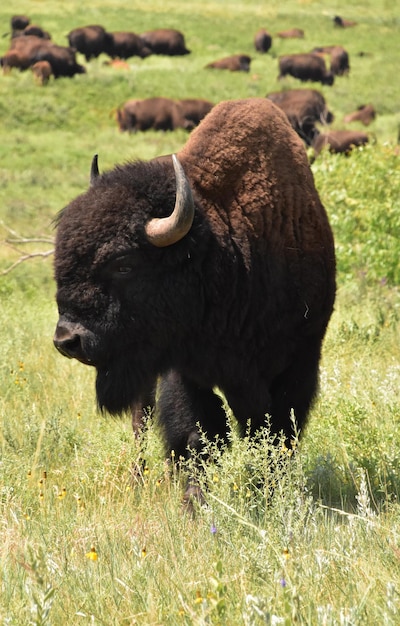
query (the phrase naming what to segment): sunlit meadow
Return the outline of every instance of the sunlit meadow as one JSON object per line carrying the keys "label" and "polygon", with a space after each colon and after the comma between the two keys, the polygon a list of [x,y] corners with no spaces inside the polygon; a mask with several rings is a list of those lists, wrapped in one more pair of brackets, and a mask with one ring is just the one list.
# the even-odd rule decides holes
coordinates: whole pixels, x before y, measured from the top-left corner
{"label": "sunlit meadow", "polygon": [[[55,42],[65,46],[69,29],[98,22],[110,30],[142,31],[162,26],[182,29],[192,53],[184,58],[153,57],[129,60],[129,71],[105,66],[103,56],[87,64],[87,74],[50,82],[46,88],[36,85],[30,72],[0,75],[0,299],[1,358],[0,365],[0,623],[6,625],[227,625],[393,625],[400,624],[400,291],[400,164],[399,159],[400,87],[398,83],[400,18],[394,4],[383,0],[352,3],[302,0],[285,3],[223,0],[197,3],[151,0],[146,3],[95,0],[91,3],[16,0],[0,6],[0,55],[8,48],[10,16],[25,13],[51,33]],[[319,394],[305,431],[289,451],[265,429],[257,440],[238,439],[233,417],[226,413],[231,445],[224,451],[208,443],[210,462],[201,475],[208,501],[191,516],[183,512],[181,502],[184,477],[189,468],[164,455],[154,418],[149,414],[142,439],[134,440],[128,416],[118,421],[96,411],[93,370],[58,356],[51,343],[57,315],[52,267],[53,218],[62,207],[87,188],[91,156],[98,151],[101,170],[133,158],[147,159],[176,150],[186,142],[187,132],[120,134],[114,119],[115,109],[129,98],[155,96],[203,97],[214,101],[265,94],[283,87],[299,87],[294,78],[278,83],[277,56],[337,42],[350,53],[351,75],[337,79],[332,87],[319,87],[335,115],[334,128],[343,128],[343,115],[370,101],[379,113],[370,128],[371,144],[347,157],[323,153],[311,166],[335,234],[338,271],[337,302],[324,345]],[[261,25],[272,33],[295,26],[305,30],[304,40],[275,40],[268,55],[256,55],[252,36]],[[253,56],[250,74],[206,71],[203,66],[214,59],[240,52]],[[337,14],[359,22],[353,29],[334,29],[332,19]]]}

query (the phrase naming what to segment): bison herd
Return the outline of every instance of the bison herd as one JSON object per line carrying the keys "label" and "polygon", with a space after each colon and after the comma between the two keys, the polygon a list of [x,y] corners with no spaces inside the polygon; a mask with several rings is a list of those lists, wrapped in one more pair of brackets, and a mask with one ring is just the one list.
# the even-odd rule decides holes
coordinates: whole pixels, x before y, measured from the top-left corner
{"label": "bison herd", "polygon": [[[87,63],[105,53],[111,59],[105,63],[118,67],[129,68],[125,60],[135,56],[143,59],[151,55],[181,56],[189,54],[184,35],[178,30],[163,28],[147,31],[140,34],[122,31],[111,32],[99,25],[91,25],[75,28],[67,34],[68,46],[55,45],[49,33],[37,25],[31,24],[28,16],[16,15],[11,18],[11,43],[1,59],[4,74],[14,68],[21,70],[31,69],[36,81],[45,86],[51,78],[69,77],[86,72],[86,67],[77,62],[77,53],[83,55]],[[320,133],[319,126],[332,123],[334,116],[328,109],[324,96],[315,89],[284,89],[266,96],[283,110],[293,128],[306,144],[313,147],[315,157],[325,145],[333,152],[348,153],[353,147],[369,142],[369,136],[366,132],[349,130],[331,130],[325,133]],[[215,104],[202,98],[184,99],[174,99],[162,97],[153,97],[144,99],[131,99],[116,109],[115,115],[119,130],[130,132],[145,131],[149,129],[168,131],[182,128],[190,131],[195,128]],[[342,46],[336,45],[314,47],[311,51],[278,56],[278,79],[283,80],[288,76],[303,82],[317,82],[331,87],[337,77],[347,76],[350,71],[349,53]],[[305,35],[303,29],[293,28],[278,32],[273,35],[264,28],[259,28],[253,37],[254,50],[261,55],[270,51],[275,36],[281,39],[304,39]],[[207,63],[206,69],[249,72],[252,59],[248,54],[235,54]],[[345,124],[358,121],[367,126],[375,119],[376,112],[372,104],[363,104],[344,118]],[[336,15],[332,21],[336,27],[345,28],[357,25]]]}
{"label": "bison herd", "polygon": [[[304,145],[313,147],[316,156],[324,147],[344,153],[369,141],[366,132],[343,130],[320,131],[320,126],[330,125],[335,118],[321,91],[305,87],[271,92],[265,96],[215,103],[199,98],[164,98],[131,99],[115,111],[119,130],[130,132],[184,129],[192,132],[179,153],[118,166],[100,175],[96,154],[93,159],[88,190],[70,202],[56,218],[55,274],[59,315],[53,342],[61,354],[95,368],[98,406],[114,415],[130,410],[135,431],[141,432],[144,408],[155,408],[167,452],[186,458],[204,453],[203,435],[221,442],[228,440],[225,405],[216,389],[223,393],[242,434],[255,435],[269,414],[272,433],[281,433],[288,447],[293,434],[293,414],[301,431],[318,390],[318,373],[322,344],[335,302],[335,251],[331,227],[317,191]],[[75,55],[82,54],[88,62],[104,53],[120,63],[133,56],[144,58],[157,54],[175,56],[190,54],[181,31],[161,29],[141,33],[111,32],[98,25],[77,28],[68,33],[68,46],[54,45],[49,34],[23,16],[13,16],[11,44],[1,61],[4,70],[32,68],[35,77],[43,86],[50,79],[86,72]],[[279,80],[288,77],[329,86],[351,70],[347,50],[335,45],[278,57]],[[238,54],[208,63],[206,69],[250,72],[251,56]],[[347,116],[346,123],[357,121],[369,125],[377,113],[368,103]],[[254,36],[256,53],[269,53],[273,37],[263,27]],[[275,34],[280,38],[304,39],[304,31],[295,28]],[[186,498],[201,497],[197,484],[187,483]],[[334,25],[345,29],[349,24],[335,16]]]}

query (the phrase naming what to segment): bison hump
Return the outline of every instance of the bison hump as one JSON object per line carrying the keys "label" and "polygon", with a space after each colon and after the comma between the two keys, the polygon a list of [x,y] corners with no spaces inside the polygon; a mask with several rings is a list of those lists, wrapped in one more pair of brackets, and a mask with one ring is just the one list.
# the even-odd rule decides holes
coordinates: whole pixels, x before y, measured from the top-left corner
{"label": "bison hump", "polygon": [[251,187],[251,178],[255,186],[259,183],[259,178],[265,178],[265,173],[270,172],[272,180],[277,170],[290,171],[291,167],[304,169],[308,167],[307,156],[302,142],[291,127],[284,113],[274,104],[265,98],[247,98],[249,99],[225,101],[216,105],[198,127],[191,134],[188,141],[178,155],[183,165],[194,183],[203,192],[226,196],[229,190],[237,188],[243,178],[249,181],[245,187]]}

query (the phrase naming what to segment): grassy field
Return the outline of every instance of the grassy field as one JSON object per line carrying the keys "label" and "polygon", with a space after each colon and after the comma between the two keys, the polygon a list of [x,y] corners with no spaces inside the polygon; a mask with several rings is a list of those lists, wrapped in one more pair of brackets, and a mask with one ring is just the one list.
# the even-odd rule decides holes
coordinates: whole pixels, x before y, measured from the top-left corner
{"label": "grassy field", "polygon": [[[8,33],[11,14],[27,14],[63,46],[69,29],[98,22],[111,31],[169,27],[182,29],[192,54],[181,58],[155,57],[129,60],[129,71],[104,66],[105,56],[87,63],[87,74],[53,81],[45,88],[36,85],[30,72],[0,75],[0,333],[0,623],[6,625],[227,625],[393,625],[400,624],[400,263],[400,158],[398,149],[400,86],[398,82],[400,18],[393,4],[384,0],[349,3],[339,0],[330,5],[312,0],[261,3],[251,0],[188,3],[184,1],[129,3],[95,0],[91,3],[16,0],[0,7],[1,33]],[[345,46],[350,55],[351,75],[337,78],[333,87],[319,87],[335,115],[334,128],[344,128],[343,116],[362,103],[372,102],[379,113],[370,128],[372,143],[348,157],[323,153],[311,166],[335,234],[338,269],[337,302],[324,345],[320,393],[307,427],[293,455],[271,441],[267,431],[258,441],[238,440],[232,423],[232,447],[223,454],[209,446],[215,462],[206,467],[207,503],[193,519],[181,511],[182,469],[164,459],[156,426],[151,419],[141,442],[134,441],[128,419],[115,420],[96,412],[93,371],[59,356],[51,344],[57,317],[51,255],[54,217],[71,199],[87,188],[91,156],[98,151],[101,170],[133,158],[147,159],[176,150],[186,142],[187,132],[128,134],[118,133],[114,110],[129,98],[154,96],[201,97],[214,101],[262,95],[286,87],[299,87],[293,78],[278,83],[278,55],[335,43]],[[256,55],[252,38],[260,25],[273,33],[295,26],[305,30],[304,40],[275,40],[268,55]],[[205,63],[238,52],[253,56],[250,74],[205,71]],[[332,24],[334,14],[359,21],[355,28],[338,30]],[[24,254],[48,254],[15,265]],[[9,46],[8,34],[0,40],[0,56]]]}

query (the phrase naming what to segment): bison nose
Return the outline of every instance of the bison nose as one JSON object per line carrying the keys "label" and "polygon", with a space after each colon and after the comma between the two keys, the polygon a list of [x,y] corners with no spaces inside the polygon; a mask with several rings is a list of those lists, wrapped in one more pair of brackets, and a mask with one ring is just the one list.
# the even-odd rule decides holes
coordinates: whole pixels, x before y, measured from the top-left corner
{"label": "bison nose", "polygon": [[83,327],[74,324],[70,322],[60,320],[57,325],[53,341],[56,348],[61,354],[69,358],[74,358],[86,364],[92,364],[91,360],[86,353],[83,345],[84,331]]}

